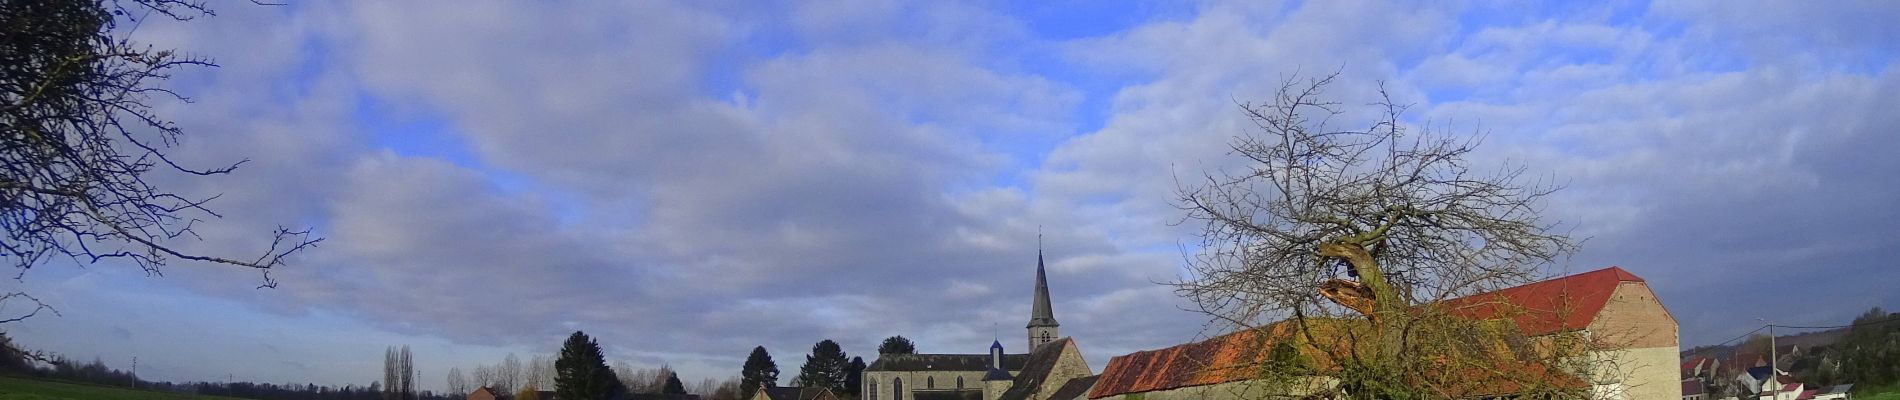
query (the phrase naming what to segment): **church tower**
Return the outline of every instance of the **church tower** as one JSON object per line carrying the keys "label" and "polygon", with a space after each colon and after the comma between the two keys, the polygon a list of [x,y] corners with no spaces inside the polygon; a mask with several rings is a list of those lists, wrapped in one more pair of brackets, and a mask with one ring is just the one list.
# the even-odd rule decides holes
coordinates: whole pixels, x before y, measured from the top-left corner
{"label": "church tower", "polygon": [[1038,263],[1036,271],[1036,282],[1031,316],[1027,325],[1029,346],[1028,351],[1032,352],[1040,345],[1054,341],[1060,337],[1058,331],[1059,324],[1053,316],[1043,259],[1042,251],[1039,242],[1038,251]]}

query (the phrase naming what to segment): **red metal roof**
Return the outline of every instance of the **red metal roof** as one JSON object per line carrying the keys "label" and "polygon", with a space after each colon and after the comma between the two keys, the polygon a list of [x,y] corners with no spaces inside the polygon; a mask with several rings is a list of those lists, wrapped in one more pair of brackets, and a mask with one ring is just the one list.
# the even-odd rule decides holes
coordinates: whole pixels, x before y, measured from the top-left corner
{"label": "red metal roof", "polygon": [[1612,267],[1446,301],[1441,303],[1449,312],[1475,319],[1510,317],[1524,334],[1534,336],[1585,329],[1607,303],[1616,288],[1623,282],[1643,282],[1643,279],[1618,267]]}
{"label": "red metal roof", "polygon": [[[1232,333],[1197,342],[1112,357],[1087,397],[1092,398],[1238,381],[1255,377],[1268,348],[1291,335],[1292,324],[1282,321],[1259,328]],[[1620,282],[1642,282],[1642,278],[1616,267],[1602,269],[1443,302],[1456,314],[1477,319],[1486,319],[1509,315],[1525,334],[1533,336],[1585,328],[1606,303]],[[1311,346],[1299,346],[1318,370],[1330,369],[1332,362],[1320,351],[1309,351]],[[1483,382],[1484,387],[1471,390],[1512,390],[1512,382]],[[1335,323],[1321,323],[1308,329],[1329,330],[1339,328]],[[1573,377],[1564,376],[1559,382],[1582,384]],[[1550,375],[1525,370],[1525,375]],[[1529,365],[1509,369],[1535,368]]]}
{"label": "red metal roof", "polygon": [[[1259,328],[1235,332],[1201,341],[1155,350],[1141,351],[1112,358],[1087,396],[1097,398],[1125,393],[1143,392],[1213,384],[1242,380],[1258,376],[1260,363],[1274,344],[1287,339],[1292,332],[1292,324],[1282,321]],[[1310,361],[1323,365],[1327,361],[1323,356]],[[1305,352],[1309,357],[1319,355],[1314,352]]]}

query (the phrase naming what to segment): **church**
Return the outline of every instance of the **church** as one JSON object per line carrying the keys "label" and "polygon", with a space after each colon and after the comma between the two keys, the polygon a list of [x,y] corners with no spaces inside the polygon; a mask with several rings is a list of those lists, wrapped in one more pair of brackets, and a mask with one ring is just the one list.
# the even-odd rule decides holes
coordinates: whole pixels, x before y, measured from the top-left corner
{"label": "church", "polygon": [[864,400],[1043,400],[1076,381],[1093,375],[1072,338],[1060,336],[1058,323],[1053,314],[1042,254],[1038,249],[1034,294],[1027,330],[1026,353],[1008,354],[1000,341],[993,341],[985,354],[883,354],[864,371],[863,385],[860,389]]}

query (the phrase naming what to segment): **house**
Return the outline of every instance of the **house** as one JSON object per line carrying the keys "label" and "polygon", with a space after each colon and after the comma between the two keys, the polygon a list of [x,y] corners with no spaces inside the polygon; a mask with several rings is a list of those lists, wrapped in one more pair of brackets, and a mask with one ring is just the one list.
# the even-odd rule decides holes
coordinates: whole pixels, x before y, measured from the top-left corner
{"label": "house", "polygon": [[[1798,389],[1800,384],[1789,374],[1785,371],[1773,370],[1766,366],[1760,366],[1747,369],[1743,374],[1738,375],[1735,379],[1749,394],[1765,398],[1773,398],[1778,400],[1790,400],[1800,392],[1784,395],[1780,392]],[[1776,396],[1788,397],[1784,399]],[[1771,379],[1771,370],[1774,375]]]}
{"label": "house", "polygon": [[[1617,346],[1588,352],[1589,359],[1612,360],[1616,363],[1579,376],[1567,372],[1546,370],[1536,365],[1507,363],[1480,368],[1442,370],[1462,387],[1448,388],[1454,397],[1490,397],[1521,393],[1522,382],[1590,390],[1604,397],[1636,399],[1682,398],[1680,370],[1672,374],[1669,366],[1680,366],[1677,323],[1642,279],[1616,266],[1451,300],[1438,304],[1455,315],[1476,320],[1507,321],[1527,336],[1544,337],[1575,331]],[[1274,396],[1301,396],[1330,387],[1332,379],[1318,376],[1282,381],[1262,380],[1264,359],[1271,347],[1291,342],[1312,363],[1311,370],[1326,371],[1335,363],[1302,338],[1344,334],[1364,320],[1307,320],[1297,330],[1292,321],[1282,321],[1197,342],[1112,357],[1087,397],[1091,399],[1223,399]]]}
{"label": "house", "polygon": [[1843,384],[1830,387],[1823,390],[1816,394],[1814,400],[1824,400],[1849,399],[1849,394],[1852,388],[1853,384]]}
{"label": "house", "polygon": [[496,390],[488,387],[482,387],[470,392],[466,397],[467,400],[500,400],[512,397],[501,393]]}
{"label": "house", "polygon": [[[1805,389],[1803,384],[1797,382],[1791,383],[1779,383],[1771,381],[1763,383],[1763,387],[1756,397],[1761,400],[1800,400],[1804,392],[1810,392]],[[1810,399],[1814,393],[1808,393]]]}
{"label": "house", "polygon": [[808,387],[761,387],[750,400],[838,400],[837,396],[828,388]]}
{"label": "house", "polygon": [[1707,386],[1704,381],[1698,378],[1692,378],[1681,380],[1682,400],[1709,400],[1709,394],[1707,391]]}
{"label": "house", "polygon": [[1776,367],[1782,369],[1790,369],[1793,362],[1796,358],[1803,354],[1805,348],[1798,344],[1788,344],[1775,347],[1776,363]]}
{"label": "house", "polygon": [[[1285,376],[1284,380],[1260,378],[1278,373],[1271,368],[1268,356],[1281,347],[1297,351],[1307,360],[1310,371],[1335,371],[1341,365],[1332,355],[1366,350],[1352,346],[1344,341],[1332,341],[1316,344],[1307,341],[1309,337],[1341,337],[1363,329],[1365,320],[1312,319],[1304,321],[1281,321],[1259,328],[1230,333],[1198,342],[1116,356],[1110,360],[1088,395],[1090,399],[1120,399],[1125,400],[1303,398],[1333,387],[1336,382],[1324,376]],[[1502,364],[1444,369],[1437,378],[1452,377],[1456,383],[1444,389],[1456,398],[1501,396],[1519,392],[1526,383],[1549,384],[1553,386],[1583,389],[1588,385],[1567,374],[1555,373],[1527,363],[1506,363]],[[1320,351],[1317,346],[1336,347]]]}
{"label": "house", "polygon": [[1684,359],[1681,365],[1681,377],[1686,379],[1691,378],[1712,379],[1719,376],[1716,372],[1721,364],[1716,358],[1702,355],[1693,355]]}

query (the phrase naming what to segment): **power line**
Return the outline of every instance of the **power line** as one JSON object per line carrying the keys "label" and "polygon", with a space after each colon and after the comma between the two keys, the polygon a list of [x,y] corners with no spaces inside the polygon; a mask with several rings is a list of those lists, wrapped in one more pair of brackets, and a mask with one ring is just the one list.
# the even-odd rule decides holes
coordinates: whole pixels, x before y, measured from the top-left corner
{"label": "power line", "polygon": [[1798,326],[1774,324],[1767,324],[1728,340],[1711,345],[1711,347],[1722,346],[1748,337],[1753,334],[1761,331],[1770,327],[1797,329],[1830,329],[1849,328],[1874,325],[1897,322],[1900,322],[1900,316],[1889,315],[1887,318],[1881,320],[1857,324],[1853,324],[1829,326]]}
{"label": "power line", "polygon": [[1900,317],[1890,316],[1881,320],[1857,324],[1852,324],[1832,326],[1800,326],[1778,325],[1771,325],[1777,327],[1799,329],[1827,329],[1850,328],[1862,326],[1868,326],[1887,323],[1900,322]]}
{"label": "power line", "polygon": [[1759,332],[1767,328],[1767,326],[1763,326],[1737,336],[1737,337],[1709,346],[1713,347],[1717,347],[1726,345],[1737,340],[1743,339],[1757,332]]}

